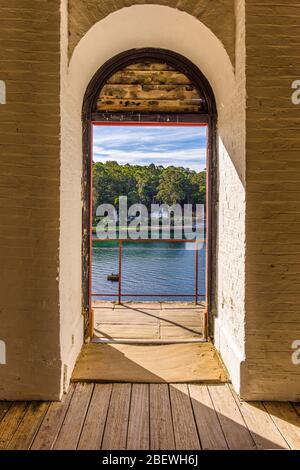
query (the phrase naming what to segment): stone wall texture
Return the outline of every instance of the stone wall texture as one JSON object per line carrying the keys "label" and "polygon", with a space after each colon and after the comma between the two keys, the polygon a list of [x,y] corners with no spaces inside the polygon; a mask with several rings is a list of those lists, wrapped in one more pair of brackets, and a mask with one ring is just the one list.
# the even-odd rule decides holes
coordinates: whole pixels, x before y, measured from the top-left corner
{"label": "stone wall texture", "polygon": [[298,1],[259,1],[246,1],[247,107],[247,128],[246,159],[247,170],[246,261],[246,341],[247,373],[245,379],[245,395],[253,399],[268,396],[278,399],[300,399],[300,365],[293,365],[291,358],[293,341],[300,339],[300,137],[300,107],[291,103],[292,81],[300,78],[300,6]]}
{"label": "stone wall texture", "polygon": [[60,0],[41,1],[13,0],[9,2],[1,0],[0,41],[0,79],[6,81],[7,93],[7,103],[0,106],[0,144],[1,160],[0,183],[0,218],[1,222],[0,239],[0,339],[5,341],[7,350],[7,365],[0,365],[0,398],[22,399],[58,398],[60,393],[61,368],[59,332],[59,293],[58,278],[59,228],[60,140],[59,136],[60,118]]}

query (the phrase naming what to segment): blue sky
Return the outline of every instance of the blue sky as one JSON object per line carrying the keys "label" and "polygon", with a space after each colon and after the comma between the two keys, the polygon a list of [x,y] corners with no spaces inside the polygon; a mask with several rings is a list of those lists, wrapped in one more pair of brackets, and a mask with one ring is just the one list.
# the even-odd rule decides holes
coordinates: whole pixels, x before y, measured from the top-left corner
{"label": "blue sky", "polygon": [[95,162],[99,161],[104,162],[113,160],[121,164],[132,163],[130,164],[148,165],[152,163],[165,166],[172,165],[185,167],[198,171],[203,170],[206,166],[206,128],[197,126],[193,127],[185,127],[181,126],[171,127],[119,126],[94,126],[93,159]]}

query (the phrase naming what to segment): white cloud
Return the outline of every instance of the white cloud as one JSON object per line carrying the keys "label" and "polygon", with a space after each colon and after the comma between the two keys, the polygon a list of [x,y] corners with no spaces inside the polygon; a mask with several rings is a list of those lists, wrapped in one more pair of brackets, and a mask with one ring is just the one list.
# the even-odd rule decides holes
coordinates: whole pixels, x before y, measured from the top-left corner
{"label": "white cloud", "polygon": [[155,127],[133,126],[94,126],[94,142],[93,157],[94,161],[100,161],[104,162],[113,160],[121,164],[129,163],[133,164],[148,165],[152,163],[166,166],[171,165],[187,167],[198,171],[206,166],[206,127]]}

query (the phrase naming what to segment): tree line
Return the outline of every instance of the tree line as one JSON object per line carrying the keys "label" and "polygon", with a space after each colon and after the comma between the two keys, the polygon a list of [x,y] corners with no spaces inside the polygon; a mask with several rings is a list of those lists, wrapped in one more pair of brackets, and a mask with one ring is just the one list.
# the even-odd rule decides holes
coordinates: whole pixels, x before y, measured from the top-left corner
{"label": "tree line", "polygon": [[114,161],[109,161],[104,163],[100,162],[93,163],[92,173],[93,177],[93,211],[94,215],[98,206],[105,203],[118,206],[118,201],[120,196],[128,196],[128,206],[137,203],[142,203],[150,210],[151,204],[205,204],[206,196],[206,171],[197,172],[187,168],[170,166],[166,167],[153,164],[146,166],[126,164],[127,165],[121,165]]}

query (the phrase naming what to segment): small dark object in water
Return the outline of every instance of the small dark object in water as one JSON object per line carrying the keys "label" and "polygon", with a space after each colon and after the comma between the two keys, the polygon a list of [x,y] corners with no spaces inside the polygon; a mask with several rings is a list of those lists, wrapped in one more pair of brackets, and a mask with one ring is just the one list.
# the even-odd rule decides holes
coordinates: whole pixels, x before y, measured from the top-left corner
{"label": "small dark object in water", "polygon": [[112,272],[112,274],[107,276],[107,280],[110,281],[115,282],[119,282],[119,275],[117,274],[113,274]]}

